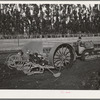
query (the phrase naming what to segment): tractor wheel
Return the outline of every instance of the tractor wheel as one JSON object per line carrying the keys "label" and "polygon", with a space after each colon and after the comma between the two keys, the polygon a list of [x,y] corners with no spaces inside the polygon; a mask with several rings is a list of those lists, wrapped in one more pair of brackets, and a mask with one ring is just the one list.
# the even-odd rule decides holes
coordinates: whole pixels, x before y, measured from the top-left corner
{"label": "tractor wheel", "polygon": [[23,67],[22,71],[26,74],[29,74],[30,73],[33,66],[33,63],[31,62],[27,62],[29,63],[26,63]]}
{"label": "tractor wheel", "polygon": [[64,43],[62,44],[61,44],[57,46],[53,47],[56,48],[52,50],[50,54],[51,54],[50,57],[50,62],[52,62],[52,64],[55,68],[59,70],[59,71],[65,68],[66,68],[70,67],[73,63],[74,59],[74,55],[73,48],[72,49],[71,45]]}
{"label": "tractor wheel", "polygon": [[92,54],[93,50],[87,50],[83,51],[81,58],[82,61],[87,61],[91,59]]}
{"label": "tractor wheel", "polygon": [[9,55],[6,61],[7,66],[11,69],[16,68],[17,68],[17,64],[19,60],[19,57],[16,55]]}

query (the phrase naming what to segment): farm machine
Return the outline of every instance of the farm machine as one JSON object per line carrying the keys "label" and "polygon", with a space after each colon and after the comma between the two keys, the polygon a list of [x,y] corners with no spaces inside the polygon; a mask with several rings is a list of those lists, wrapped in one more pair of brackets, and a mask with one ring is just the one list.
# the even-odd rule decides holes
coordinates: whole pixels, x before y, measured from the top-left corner
{"label": "farm machine", "polygon": [[[10,69],[14,69],[15,68],[24,72],[25,74],[30,75],[37,73],[43,73],[45,69],[49,70],[55,77],[59,77],[61,73],[61,69],[62,70],[65,68],[70,68],[76,59],[79,58],[84,61],[84,60],[88,60],[93,59],[99,57],[100,57],[100,51],[95,49],[95,46],[92,41],[88,41],[82,42],[79,40],[79,41],[72,43],[56,43],[53,47],[49,49],[49,52],[44,52],[49,48],[43,48],[43,44],[40,42],[35,42],[37,41],[30,42],[27,44],[23,46],[23,47],[17,54],[13,55],[9,55],[7,58],[6,63]],[[58,71],[56,72],[58,73],[54,73],[54,70]]]}

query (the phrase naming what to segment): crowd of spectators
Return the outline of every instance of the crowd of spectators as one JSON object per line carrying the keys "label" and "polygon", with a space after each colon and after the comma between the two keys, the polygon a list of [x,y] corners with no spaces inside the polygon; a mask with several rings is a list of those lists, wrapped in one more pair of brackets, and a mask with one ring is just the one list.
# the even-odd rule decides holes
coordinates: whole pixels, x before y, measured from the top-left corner
{"label": "crowd of spectators", "polygon": [[14,36],[19,35],[29,35],[27,36],[33,35],[37,35],[54,34],[52,35],[59,34],[71,34],[84,33],[88,34],[89,32],[90,34],[99,33],[100,31],[100,5],[98,4],[91,5],[91,4],[86,5],[84,4],[0,4],[0,35],[10,35]]}

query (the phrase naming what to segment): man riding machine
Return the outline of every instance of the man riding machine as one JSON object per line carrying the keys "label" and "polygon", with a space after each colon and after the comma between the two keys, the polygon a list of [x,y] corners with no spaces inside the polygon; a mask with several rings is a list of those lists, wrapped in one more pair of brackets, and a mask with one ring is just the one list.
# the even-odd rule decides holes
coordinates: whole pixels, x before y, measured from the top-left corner
{"label": "man riding machine", "polygon": [[91,59],[93,54],[94,54],[94,45],[92,41],[87,41],[83,42],[81,37],[79,37],[77,43],[76,42],[76,47],[75,52],[76,50],[77,57],[81,58],[81,60],[87,60]]}

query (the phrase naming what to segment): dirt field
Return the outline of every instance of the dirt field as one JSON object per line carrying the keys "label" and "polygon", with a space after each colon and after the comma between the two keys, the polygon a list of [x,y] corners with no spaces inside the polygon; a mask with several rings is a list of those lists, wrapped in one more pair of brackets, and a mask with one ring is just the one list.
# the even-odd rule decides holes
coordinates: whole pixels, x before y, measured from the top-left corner
{"label": "dirt field", "polygon": [[23,72],[15,70],[10,70],[4,63],[6,59],[6,58],[10,53],[10,52],[8,53],[1,53],[0,56],[0,89],[58,89],[75,90],[83,90],[98,89],[98,82],[95,78],[98,72],[100,72],[100,59],[98,59],[90,61],[84,61],[84,62],[78,59],[75,62],[73,66],[69,69],[67,69],[63,70],[60,77],[56,78],[48,71],[46,71],[42,74],[33,75],[29,76],[25,75]]}

